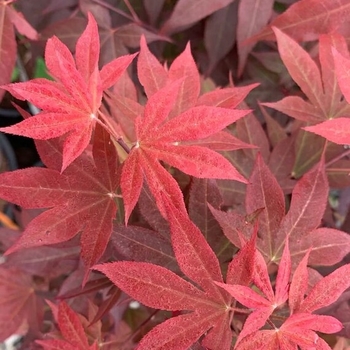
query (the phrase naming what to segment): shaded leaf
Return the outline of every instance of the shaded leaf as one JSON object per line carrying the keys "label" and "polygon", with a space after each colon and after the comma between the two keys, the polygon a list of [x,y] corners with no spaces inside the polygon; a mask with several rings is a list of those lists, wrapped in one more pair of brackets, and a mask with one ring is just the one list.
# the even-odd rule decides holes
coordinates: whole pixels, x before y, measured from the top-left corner
{"label": "shaded leaf", "polygon": [[161,29],[161,32],[170,35],[185,29],[191,26],[198,21],[203,18],[221,9],[230,4],[234,0],[179,0],[176,4],[170,18],[166,21]]}
{"label": "shaded leaf", "polygon": [[154,25],[156,22],[161,12],[162,8],[164,5],[165,0],[144,0],[144,6],[151,23]]}
{"label": "shaded leaf", "polygon": [[119,226],[114,226],[112,236],[112,242],[114,250],[118,252],[121,256],[127,260],[133,261],[148,262],[165,267],[171,270],[178,269],[170,240],[166,238],[158,232],[135,226],[130,226],[126,227],[118,225]]}
{"label": "shaded leaf", "polygon": [[27,273],[16,268],[8,268],[0,267],[0,304],[1,308],[0,319],[0,340],[4,341],[13,334],[24,324],[35,330],[39,331],[40,325],[43,317],[42,310],[42,301],[36,296],[35,287],[31,276]]}
{"label": "shaded leaf", "polygon": [[23,35],[32,40],[37,40],[38,38],[38,34],[36,30],[30,25],[21,13],[16,11],[13,7],[9,6],[6,6],[6,14],[19,33]]}
{"label": "shaded leaf", "polygon": [[212,14],[207,20],[205,25],[204,40],[205,45],[210,61],[210,66],[209,70],[213,68],[232,48],[236,38],[237,10],[238,1],[233,1],[232,3]]}
{"label": "shaded leaf", "polygon": [[261,30],[268,22],[272,14],[274,0],[244,0],[240,2],[238,10],[237,42],[238,50],[239,61],[238,70],[238,75],[241,75],[243,71],[247,57],[253,46],[253,44],[249,45],[243,43],[245,39],[249,38]]}
{"label": "shaded leaf", "polygon": [[[2,4],[0,6],[0,15],[3,19],[0,28],[0,44],[1,42],[0,51],[0,68],[2,73],[0,76],[0,85],[8,84],[11,80],[11,75],[13,70],[15,66],[16,56],[16,45],[14,28],[6,12],[6,6]],[[1,100],[6,90],[0,89],[0,100]]]}

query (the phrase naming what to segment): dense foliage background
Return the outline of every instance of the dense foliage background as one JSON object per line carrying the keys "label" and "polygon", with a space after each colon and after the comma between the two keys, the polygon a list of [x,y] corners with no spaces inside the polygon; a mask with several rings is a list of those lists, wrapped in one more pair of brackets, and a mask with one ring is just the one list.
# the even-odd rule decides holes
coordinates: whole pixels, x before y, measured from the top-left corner
{"label": "dense foliage background", "polygon": [[350,133],[350,0],[315,0],[65,0],[11,1],[0,0],[0,111],[1,115],[0,234],[0,342],[14,334],[22,335],[19,349],[256,349],[350,349],[349,273]]}

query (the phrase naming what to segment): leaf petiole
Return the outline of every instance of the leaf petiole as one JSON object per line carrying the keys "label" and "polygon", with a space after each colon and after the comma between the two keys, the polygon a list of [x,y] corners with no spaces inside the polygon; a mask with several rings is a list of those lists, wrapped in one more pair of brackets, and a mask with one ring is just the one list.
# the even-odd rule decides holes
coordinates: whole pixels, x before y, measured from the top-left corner
{"label": "leaf petiole", "polygon": [[96,118],[96,122],[100,124],[116,141],[128,155],[131,151],[130,148],[125,142],[121,136],[116,133],[113,127],[109,121],[107,116],[102,112],[100,110],[98,111],[101,118],[103,119],[104,123],[100,120],[101,119]]}

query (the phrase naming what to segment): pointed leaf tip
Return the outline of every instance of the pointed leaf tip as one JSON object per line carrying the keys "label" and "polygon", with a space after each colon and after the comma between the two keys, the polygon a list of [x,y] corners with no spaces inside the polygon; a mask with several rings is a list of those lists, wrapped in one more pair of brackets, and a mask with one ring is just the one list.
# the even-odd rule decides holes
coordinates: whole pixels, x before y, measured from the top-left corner
{"label": "pointed leaf tip", "polygon": [[337,144],[344,145],[350,144],[350,118],[339,117],[341,118],[331,119],[326,121],[312,126],[303,127],[304,130],[311,132],[320,136],[332,142]]}

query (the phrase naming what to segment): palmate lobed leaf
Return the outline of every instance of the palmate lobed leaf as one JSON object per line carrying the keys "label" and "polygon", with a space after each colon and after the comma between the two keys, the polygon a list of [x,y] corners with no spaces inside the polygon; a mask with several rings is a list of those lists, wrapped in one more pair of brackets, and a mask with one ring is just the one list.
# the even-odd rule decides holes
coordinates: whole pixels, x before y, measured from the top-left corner
{"label": "palmate lobed leaf", "polygon": [[[9,254],[23,248],[45,245],[67,241],[81,231],[81,255],[87,269],[97,262],[102,255],[107,245],[112,229],[112,221],[115,217],[116,207],[113,197],[118,184],[115,146],[111,143],[109,135],[99,126],[95,131],[95,140],[93,149],[94,163],[89,155],[83,154],[77,159],[66,170],[64,174],[60,174],[58,170],[39,168],[31,168],[0,174],[1,181],[0,196],[5,199],[27,208],[51,208],[38,216],[28,225],[20,238],[5,254]],[[41,144],[38,149],[43,156],[43,160],[54,168],[58,168],[62,154],[57,143],[51,141],[46,146],[46,155]]]}
{"label": "palmate lobed leaf", "polygon": [[[324,228],[318,228],[325,212],[329,189],[323,161],[308,172],[296,183],[292,192],[292,197],[289,210],[285,214],[284,203],[284,197],[280,187],[270,170],[263,162],[262,158],[258,155],[246,192],[246,204],[248,215],[260,211],[257,220],[261,221],[259,228],[259,236],[257,240],[257,247],[266,261],[272,261],[276,263],[280,261],[285,240],[289,237],[290,247],[294,269],[311,246],[310,263],[317,265],[333,265],[341,261],[350,251],[350,239],[348,234],[339,230]],[[241,247],[239,236],[241,233],[246,239],[251,236],[252,225],[247,218],[233,211],[225,213],[210,207],[211,211],[220,225],[227,238],[237,247]],[[330,236],[334,237],[332,242],[328,242]]]}
{"label": "palmate lobed leaf", "polygon": [[191,141],[196,141],[214,135],[230,124],[245,116],[249,111],[233,110],[218,107],[200,106],[191,108],[167,121],[170,112],[175,105],[179,90],[183,88],[183,80],[176,80],[151,96],[145,107],[143,116],[136,119],[136,131],[137,143],[124,163],[121,178],[121,185],[126,211],[126,222],[137,202],[143,181],[144,176],[161,212],[165,217],[165,212],[161,192],[174,201],[184,209],[182,194],[176,182],[167,171],[163,171],[159,161],[163,161],[190,175],[202,178],[225,178],[246,182],[243,176],[223,157],[208,148],[190,144]]}
{"label": "palmate lobed leaf", "polygon": [[[166,202],[167,216],[171,226],[172,244],[177,261],[183,273],[198,285],[201,289],[186,281],[177,275],[163,267],[147,263],[123,261],[96,265],[94,269],[103,272],[116,285],[133,298],[150,307],[172,311],[184,310],[191,311],[172,318],[155,327],[140,341],[138,349],[169,349],[187,349],[194,343],[207,331],[212,328],[202,343],[209,348],[217,348],[219,343],[222,350],[228,350],[231,346],[232,333],[229,326],[231,298],[229,294],[219,288],[213,281],[223,281],[218,260],[202,234],[199,230],[182,211],[177,208],[170,202]],[[249,283],[252,276],[251,259],[255,250],[255,236],[244,247],[238,256],[232,260],[229,278],[239,283]],[[236,268],[240,273],[235,277]]]}
{"label": "palmate lobed leaf", "polygon": [[164,217],[165,210],[160,195],[161,191],[180,208],[185,210],[182,194],[176,181],[164,170],[158,161],[163,161],[190,175],[202,178],[227,178],[247,182],[228,161],[213,151],[253,147],[220,130],[242,117],[248,112],[244,111],[232,111],[257,84],[252,84],[246,87],[223,89],[205,94],[199,97],[200,85],[200,77],[191,53],[189,45],[174,61],[168,71],[163,67],[148,49],[145,38],[141,38],[140,49],[140,55],[138,61],[138,75],[148,97],[148,101],[141,116],[135,120],[136,143],[123,166],[121,186],[125,207],[125,217],[127,221],[138,200],[144,179],[146,180],[160,210]]}
{"label": "palmate lobed leaf", "polygon": [[264,103],[263,105],[276,109],[296,119],[314,124],[314,125],[302,128],[307,131],[312,132],[338,144],[345,144],[349,143],[348,120],[342,117],[350,115],[350,107],[346,100],[342,100],[342,92],[346,98],[348,81],[346,73],[349,69],[349,59],[345,58],[344,55],[348,56],[348,51],[345,39],[340,34],[334,33],[319,36],[319,50],[320,70],[311,56],[295,41],[276,27],[272,27],[276,36],[280,55],[291,76],[305,94],[310,101],[305,101],[296,96],[289,96],[277,102],[271,103]]}
{"label": "palmate lobed leaf", "polygon": [[[180,346],[185,347],[194,339],[198,339],[198,335],[203,334],[210,328],[214,325],[214,332],[210,331],[206,334],[206,338],[203,342],[208,341],[208,348],[214,349],[219,348],[218,345],[223,345],[217,340],[221,339],[225,339],[224,344],[225,344],[224,349],[230,345],[225,345],[230,343],[231,336],[231,332],[228,325],[228,313],[224,314],[223,315],[221,311],[216,313],[216,307],[209,316],[210,320],[206,319],[205,322],[201,319],[206,316],[197,311],[199,310],[194,311],[188,318],[186,313],[181,319],[182,325],[179,326],[176,319],[175,320],[164,323],[164,328],[158,327],[155,331],[150,333],[153,339],[149,336],[143,342],[142,340],[140,344],[146,348],[153,348],[157,343],[158,339],[164,339],[165,342],[170,340],[169,334],[170,332],[173,337],[171,338],[172,342],[165,343],[164,347],[170,344],[171,347]],[[162,191],[163,188],[160,186],[164,178],[162,178],[165,171],[163,167],[158,162],[151,159],[151,155],[159,155],[159,151],[157,147],[159,146],[162,152],[167,152],[160,161],[166,161],[168,158],[165,157],[177,156],[175,151],[180,148],[179,144],[171,145],[169,146],[176,146],[172,148],[163,146],[161,140],[159,143],[155,143],[151,145],[148,156],[143,153],[144,158],[134,157],[132,163],[134,164],[129,173],[130,175],[134,176],[133,173],[138,174],[135,179],[136,181],[130,186],[131,188],[136,186],[136,192],[138,191],[137,187],[141,188],[143,179],[144,178],[152,184],[150,187],[154,190],[158,191]],[[208,250],[203,249],[203,253],[204,251],[208,257],[208,261],[203,261],[203,259],[199,259],[199,263],[205,267],[204,273],[200,273],[192,279],[198,284],[207,286],[211,279],[217,279],[215,278],[203,278],[203,275],[208,275],[208,273],[211,269],[216,270],[210,265],[214,265],[212,257]],[[185,212],[181,212],[177,213],[178,217],[173,223],[173,231],[179,230],[180,231],[189,231],[195,240],[196,236],[196,233],[193,233],[193,228],[189,229],[183,230],[184,222],[183,217]],[[191,264],[195,266],[198,262],[194,257],[194,253],[190,254],[186,254],[180,259],[181,249],[180,251],[179,256],[179,260],[183,259],[183,264],[187,264],[187,271],[188,275],[191,275],[191,270],[198,270],[200,269],[189,266]],[[176,115],[180,115],[177,112],[173,113],[173,111],[179,108],[180,103],[176,104],[179,101],[175,101],[175,106],[168,116],[167,116],[165,112],[165,123],[169,123],[172,121],[169,119],[176,120]],[[195,171],[199,172],[199,170],[195,168],[195,164],[191,164],[192,157],[190,151],[186,153],[188,160],[189,164],[184,164],[189,168],[188,172]],[[162,210],[166,213],[173,211],[167,207],[167,200],[163,200],[162,196],[160,196],[156,199],[162,204]],[[308,330],[304,330],[304,335],[309,338],[306,340],[314,341],[314,339],[317,339],[313,333]],[[181,198],[177,195],[181,191],[175,192],[173,197],[176,205],[180,202],[179,207],[181,207],[183,202]],[[285,341],[286,345],[289,341],[287,336],[279,339],[279,335],[275,335],[278,342],[280,342],[281,348]],[[186,238],[188,237],[183,237],[183,232],[173,234],[174,237],[177,237],[174,241],[178,242],[173,244],[179,244],[181,240],[177,238],[179,237]],[[295,322],[291,322],[291,326],[287,327],[288,323],[286,321],[284,332],[287,334],[289,330],[294,331],[293,326]],[[110,184],[108,174],[106,177],[105,171],[101,176],[104,182]],[[192,142],[187,140],[188,141],[182,141],[181,147],[182,146],[193,146]],[[151,132],[145,132],[145,137],[148,137],[154,129],[154,125],[158,127],[155,123],[149,130]],[[263,178],[261,169],[255,169],[259,179]],[[233,273],[234,275],[236,265],[231,264],[231,277],[233,280]],[[247,272],[245,271],[248,270],[244,263],[244,258],[242,264],[236,264],[243,268],[243,272]],[[283,270],[286,271],[289,269],[285,267],[286,263],[282,261],[280,262],[281,270],[283,265],[284,266]],[[261,320],[265,317],[265,313],[270,311],[263,310],[260,316]],[[210,141],[204,146],[213,150]],[[201,142],[201,140],[194,140],[194,145],[198,146]],[[281,274],[279,279],[284,280],[287,274]],[[178,332],[180,335],[181,342],[178,342],[176,335]],[[209,273],[209,275],[218,276],[217,271]],[[95,160],[95,165],[100,168],[97,164],[99,158],[96,155]],[[249,261],[249,265],[252,265],[256,262],[251,259]],[[170,180],[167,179],[163,182],[171,183],[169,187],[173,185]],[[138,161],[144,168],[139,167],[136,169]],[[310,318],[306,320],[309,322],[318,321]],[[185,343],[182,343],[182,335],[186,338]],[[202,159],[205,166],[210,164]],[[282,287],[280,292],[278,292],[281,296],[284,289]],[[270,340],[267,340],[267,342],[275,343],[275,340]],[[103,154],[103,150],[101,148],[99,153]],[[325,322],[330,321],[325,319],[320,320]],[[187,95],[183,93],[181,99],[183,100],[184,95]],[[193,133],[189,133],[187,129],[188,135],[193,135]],[[278,193],[282,192],[276,187]],[[237,283],[238,283],[242,280],[238,278]],[[334,322],[335,325],[333,329],[336,329],[336,322]],[[214,134],[213,136],[214,140],[217,134]],[[266,187],[268,187],[269,183],[265,183]],[[281,219],[280,215],[277,219],[277,221]],[[191,149],[198,150],[197,148],[193,147]],[[268,181],[273,181],[273,179],[269,178]],[[170,221],[169,214],[166,215]],[[138,194],[136,196],[135,203],[137,200]],[[274,226],[278,227],[279,222]],[[207,287],[208,290],[211,290],[211,287]],[[183,81],[179,84],[183,86]],[[180,123],[176,123],[172,123],[176,126],[175,124],[182,124]],[[180,142],[175,139],[175,143]],[[107,167],[106,165],[101,167],[101,168]],[[148,168],[147,172],[143,170]],[[272,212],[271,208],[266,208],[268,209]],[[210,294],[216,294],[211,291]],[[199,270],[203,272],[203,268]],[[206,279],[204,283],[202,279]],[[131,160],[133,155],[131,155],[130,158]],[[179,166],[183,163],[179,163],[178,162]],[[154,115],[158,115],[155,112]],[[163,126],[159,126],[160,129]],[[185,150],[185,147],[181,148]],[[190,170],[194,168],[196,170]],[[206,174],[202,176],[208,176]],[[52,175],[53,178],[56,175]],[[306,207],[302,207],[303,210]],[[237,262],[237,259],[233,260]],[[285,285],[282,282],[281,285]],[[253,315],[257,318],[257,315]],[[178,157],[174,162],[177,161]],[[270,290],[269,286],[267,289]],[[187,150],[191,148],[188,147]],[[59,198],[58,196],[55,200]],[[242,252],[244,248],[240,251]],[[260,263],[262,260],[260,258]],[[247,282],[243,284],[250,283]],[[211,136],[206,137],[210,138]],[[262,209],[258,208],[257,210]],[[182,249],[182,247],[178,248]],[[207,266],[207,264],[211,266]],[[155,273],[154,271],[151,273]],[[322,330],[326,330],[325,328]]]}
{"label": "palmate lobed leaf", "polygon": [[[350,114],[350,107],[348,103],[342,99],[342,91],[341,81],[337,82],[337,77],[345,80],[343,72],[346,65],[346,60],[342,55],[348,54],[345,38],[339,34],[335,33],[320,36],[319,41],[319,58],[321,66],[321,72],[315,62],[307,52],[291,38],[277,28],[273,28],[277,39],[280,54],[283,61],[294,81],[298,84],[310,101],[305,101],[299,97],[295,96],[289,96],[277,102],[271,103],[264,103],[264,105],[273,108],[299,120],[311,123],[317,125],[309,126],[302,129],[315,133],[333,142],[340,144],[346,144],[349,136],[345,128],[347,120],[341,117]],[[300,152],[304,153],[302,148]]]}
{"label": "palmate lobed leaf", "polygon": [[58,339],[38,340],[35,342],[39,344],[46,350],[97,350],[98,346],[97,342],[89,346],[87,335],[83,327],[81,318],[82,316],[77,314],[74,310],[69,307],[67,303],[63,301],[59,303],[58,307],[53,304],[49,304],[51,308],[61,333],[64,339]]}
{"label": "palmate lobed leaf", "polygon": [[62,171],[78,157],[88,145],[97,119],[102,97],[103,90],[108,88],[116,82],[131,62],[135,55],[124,56],[117,59],[104,66],[100,73],[98,69],[98,60],[100,46],[96,21],[90,13],[87,27],[77,42],[75,60],[66,46],[56,37],[49,39],[46,46],[45,55],[45,60],[50,74],[55,78],[55,82],[44,79],[37,79],[28,82],[11,84],[1,87],[22,100],[27,100],[42,109],[41,113],[18,124],[0,129],[1,131],[16,135],[26,136],[41,140],[48,140],[62,135],[66,135],[62,167]]}
{"label": "palmate lobed leaf", "polygon": [[347,52],[346,43],[344,37],[336,33],[325,35],[321,35],[319,39],[319,57],[321,65],[321,71],[312,57],[294,40],[276,27],[273,28],[277,39],[279,53],[288,71],[293,79],[305,94],[309,100],[307,102],[295,96],[289,96],[275,103],[264,103],[264,105],[278,110],[285,113],[294,118],[304,121],[315,123],[338,117],[350,112],[348,104],[341,100],[342,95],[337,82],[336,75],[336,66],[332,56],[332,47],[335,47],[344,54]]}
{"label": "palmate lobed leaf", "polygon": [[36,293],[36,287],[31,275],[21,269],[10,267],[0,267],[0,305],[1,309],[0,318],[0,341],[4,341],[19,330],[21,326],[25,326],[28,325],[30,330],[38,331],[43,317],[42,307],[43,301]]}
{"label": "palmate lobed leaf", "polygon": [[[236,343],[235,349],[249,349],[248,344],[259,344],[263,339],[266,344],[278,344],[283,350],[286,343],[291,345],[285,349],[293,349],[298,345],[302,347],[314,347],[318,349],[330,349],[315,332],[330,333],[328,334],[339,332],[342,328],[342,323],[333,317],[311,314],[316,310],[329,305],[338,299],[341,294],[350,286],[350,280],[345,278],[350,268],[350,264],[344,265],[318,282],[305,297],[308,285],[308,277],[307,262],[311,248],[299,264],[294,273],[290,285],[289,281],[291,272],[291,258],[288,246],[287,240],[281,260],[276,279],[274,296],[268,296],[272,288],[269,280],[266,263],[257,255],[254,282],[262,291],[267,290],[266,298],[249,288],[244,286],[220,283],[215,283],[227,291],[242,304],[255,310],[247,318]],[[276,307],[283,305],[289,298],[290,314],[279,328],[275,327],[274,331],[259,331],[265,324]],[[265,348],[259,345],[259,349]]]}
{"label": "palmate lobed leaf", "polygon": [[286,243],[277,275],[275,288],[275,292],[273,292],[271,283],[269,277],[267,266],[264,260],[259,252],[256,252],[255,256],[253,278],[254,283],[266,296],[262,296],[247,286],[227,284],[215,282],[218,286],[224,289],[229,293],[238,301],[245,306],[254,310],[248,317],[245,322],[244,326],[237,339],[236,344],[249,335],[255,332],[263,326],[276,308],[282,306],[288,298],[288,292],[289,280],[291,272],[291,261],[288,240]]}
{"label": "palmate lobed leaf", "polygon": [[[143,338],[139,344],[138,349],[182,349],[187,348],[197,340],[201,335],[215,324],[218,317],[225,313],[225,308],[222,304],[198,289],[175,274],[160,266],[146,263],[132,262],[116,262],[96,266],[93,268],[106,274],[111,280],[115,284],[125,292],[135,299],[147,306],[155,308],[173,311],[182,310],[192,310],[192,313],[178,316],[167,321],[157,326]],[[225,319],[226,323],[229,321]]]}

